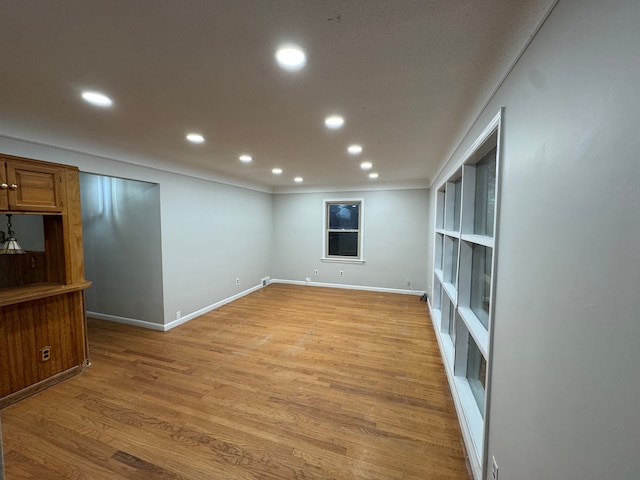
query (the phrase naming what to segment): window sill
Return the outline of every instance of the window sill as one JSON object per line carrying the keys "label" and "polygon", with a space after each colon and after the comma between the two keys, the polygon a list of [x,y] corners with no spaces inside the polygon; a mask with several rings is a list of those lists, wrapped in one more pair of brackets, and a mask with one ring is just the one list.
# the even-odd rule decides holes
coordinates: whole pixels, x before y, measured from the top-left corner
{"label": "window sill", "polygon": [[357,259],[335,258],[326,258],[324,257],[320,260],[325,263],[338,263],[357,264],[361,264],[365,263],[365,260],[361,259]]}

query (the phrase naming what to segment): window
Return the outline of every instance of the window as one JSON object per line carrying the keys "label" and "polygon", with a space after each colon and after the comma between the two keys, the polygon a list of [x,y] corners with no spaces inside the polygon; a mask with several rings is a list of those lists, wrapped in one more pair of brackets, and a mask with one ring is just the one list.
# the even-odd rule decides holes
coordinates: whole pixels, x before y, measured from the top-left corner
{"label": "window", "polygon": [[433,277],[433,292],[430,309],[450,385],[475,479],[483,477],[483,464],[486,460],[484,447],[486,433],[484,417],[491,375],[490,356],[493,307],[495,303],[494,274],[496,258],[496,216],[498,201],[499,142],[501,114],[498,114],[458,164],[443,180],[436,190]]}
{"label": "window", "polygon": [[324,211],[324,246],[323,259],[330,259],[348,261],[363,261],[362,248],[362,221],[363,199],[355,200],[325,200]]}

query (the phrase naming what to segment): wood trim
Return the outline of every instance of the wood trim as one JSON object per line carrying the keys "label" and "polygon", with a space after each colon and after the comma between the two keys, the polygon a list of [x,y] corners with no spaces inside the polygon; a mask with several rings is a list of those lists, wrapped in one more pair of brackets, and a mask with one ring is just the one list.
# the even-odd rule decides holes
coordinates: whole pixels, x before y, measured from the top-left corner
{"label": "wood trim", "polygon": [[46,389],[53,385],[73,377],[81,373],[90,364],[88,360],[85,360],[82,364],[73,367],[65,371],[59,373],[19,391],[4,397],[0,399],[0,410],[19,401],[29,397]]}
{"label": "wood trim", "polygon": [[6,289],[0,289],[0,307],[3,306],[26,302],[40,299],[56,295],[60,295],[68,293],[88,289],[92,283],[88,281],[78,282],[79,283],[65,285],[61,284],[54,284],[46,283]]}

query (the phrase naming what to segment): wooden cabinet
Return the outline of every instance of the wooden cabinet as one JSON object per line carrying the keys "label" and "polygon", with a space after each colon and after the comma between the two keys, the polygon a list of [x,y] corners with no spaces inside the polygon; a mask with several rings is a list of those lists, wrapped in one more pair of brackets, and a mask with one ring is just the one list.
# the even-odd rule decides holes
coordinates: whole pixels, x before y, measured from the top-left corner
{"label": "wooden cabinet", "polygon": [[[81,212],[78,168],[0,154],[0,229],[3,225],[4,214],[25,215],[42,215],[45,251],[37,255],[0,255],[0,277],[0,408],[10,404],[82,371],[88,364],[84,294],[84,290],[91,285],[84,277]],[[26,267],[19,262],[29,262]]]}
{"label": "wooden cabinet", "polygon": [[18,160],[14,157],[0,155],[0,209],[5,210],[31,212],[61,212],[64,206],[62,195],[64,189],[63,178],[63,169],[53,165],[49,165],[39,162]]}

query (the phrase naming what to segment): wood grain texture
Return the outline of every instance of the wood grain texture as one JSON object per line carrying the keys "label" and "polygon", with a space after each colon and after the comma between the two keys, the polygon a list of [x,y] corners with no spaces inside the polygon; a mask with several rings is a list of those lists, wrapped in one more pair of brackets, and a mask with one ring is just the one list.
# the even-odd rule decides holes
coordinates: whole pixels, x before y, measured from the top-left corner
{"label": "wood grain texture", "polygon": [[[51,296],[27,302],[17,303],[0,307],[0,406],[6,405],[5,397],[25,389],[46,379],[77,366],[82,366],[87,358],[85,344],[86,331],[82,291],[74,291],[64,294]],[[50,347],[51,355],[48,361],[41,361],[40,352],[44,346]],[[25,390],[25,395],[32,393]]]}
{"label": "wood grain texture", "polygon": [[282,479],[389,480],[468,479],[460,433],[438,349],[425,305],[414,296],[274,284],[165,333],[94,320],[89,321],[91,367],[80,375],[2,410],[6,480],[38,478],[57,479]]}

